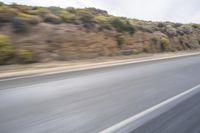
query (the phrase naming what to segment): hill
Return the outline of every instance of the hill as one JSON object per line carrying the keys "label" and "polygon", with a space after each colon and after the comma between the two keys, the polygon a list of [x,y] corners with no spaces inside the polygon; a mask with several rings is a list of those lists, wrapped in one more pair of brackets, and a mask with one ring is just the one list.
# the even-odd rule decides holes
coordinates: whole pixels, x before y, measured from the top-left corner
{"label": "hill", "polygon": [[135,19],[131,19],[123,17],[117,17],[109,14],[105,11],[93,8],[86,8],[82,9],[51,7],[36,7],[16,4],[8,5],[0,2],[0,64],[30,63],[39,62],[62,61],[74,60],[89,59],[104,56],[116,56],[137,54],[147,52],[145,53],[172,52],[200,48],[200,24],[184,24],[168,22],[158,22],[144,21]]}

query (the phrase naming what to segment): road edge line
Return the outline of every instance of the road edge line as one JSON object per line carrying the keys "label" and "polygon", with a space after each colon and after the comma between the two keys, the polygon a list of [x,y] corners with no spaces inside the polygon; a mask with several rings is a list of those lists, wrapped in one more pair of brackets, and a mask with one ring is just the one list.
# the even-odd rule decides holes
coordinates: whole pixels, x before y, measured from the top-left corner
{"label": "road edge line", "polygon": [[99,132],[100,133],[111,133],[115,132],[131,123],[153,112],[154,111],[158,110],[159,108],[163,107],[168,104],[172,103],[174,101],[183,97],[199,88],[200,88],[200,84],[196,85],[196,86],[185,91],[181,93],[166,100],[156,105],[141,112],[137,114],[122,121],[110,127]]}

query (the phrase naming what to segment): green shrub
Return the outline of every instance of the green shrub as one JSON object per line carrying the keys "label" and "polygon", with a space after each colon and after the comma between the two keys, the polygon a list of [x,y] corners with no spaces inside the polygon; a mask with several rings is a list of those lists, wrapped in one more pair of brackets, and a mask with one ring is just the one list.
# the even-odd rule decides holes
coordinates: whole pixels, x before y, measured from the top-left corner
{"label": "green shrub", "polygon": [[72,7],[68,7],[67,9],[66,7],[66,11],[70,12],[68,13],[76,14],[77,10],[76,9]]}
{"label": "green shrub", "polygon": [[0,2],[0,6],[3,6],[5,4],[2,2]]}
{"label": "green shrub", "polygon": [[10,5],[10,7],[16,9],[18,12],[23,13],[29,13],[29,11],[30,11],[32,7],[24,5],[19,5],[15,3],[14,3]]}
{"label": "green shrub", "polygon": [[94,15],[96,16],[99,15],[108,16],[108,12],[100,9],[94,8],[93,8],[89,7],[91,8],[86,8],[84,9],[90,12]]}
{"label": "green shrub", "polygon": [[151,38],[151,39],[153,42],[155,44],[159,42],[159,38],[154,36],[154,37]]}
{"label": "green shrub", "polygon": [[136,49],[133,49],[133,54],[137,55],[138,53],[139,55],[140,51]]}
{"label": "green shrub", "polygon": [[125,26],[125,25],[124,21],[119,18],[116,17],[111,20],[111,25],[117,29],[119,31],[123,31],[123,30]]}
{"label": "green shrub", "polygon": [[47,14],[44,16],[44,21],[48,23],[57,24],[58,24],[62,23],[62,19],[60,17],[53,14],[49,14],[51,13]]}
{"label": "green shrub", "polygon": [[157,26],[161,28],[166,26],[166,24],[162,22],[159,22]]}
{"label": "green shrub", "polygon": [[24,49],[22,49],[17,52],[17,56],[19,60],[20,63],[32,63],[34,61],[33,58],[33,53],[31,51]]}
{"label": "green shrub", "polygon": [[8,59],[12,57],[14,53],[14,47],[12,46],[8,36],[7,36],[0,34],[0,64],[5,64],[6,63]]}
{"label": "green shrub", "polygon": [[124,36],[120,35],[119,34],[116,38],[117,43],[117,47],[121,49],[123,46],[123,44],[127,43],[126,42],[126,40]]}
{"label": "green shrub", "polygon": [[31,10],[29,10],[29,14],[33,15],[37,15],[44,16],[42,15],[47,14],[51,12],[47,9],[42,7],[36,7]]}
{"label": "green shrub", "polygon": [[173,23],[173,27],[177,28],[182,26],[184,24],[179,23],[175,23],[174,25]]}
{"label": "green shrub", "polygon": [[14,16],[16,16],[18,12],[17,10],[6,6],[0,6],[0,22],[3,23],[10,22]]}
{"label": "green shrub", "polygon": [[112,22],[110,22],[113,27],[117,29],[117,31],[122,32],[124,32],[122,31],[128,32],[132,34],[135,32],[135,27],[131,24],[130,23],[128,20],[124,20],[121,18],[115,17],[110,21]]}
{"label": "green shrub", "polygon": [[31,15],[23,13],[19,13],[18,15],[21,20],[25,21],[30,24],[35,24],[33,25],[40,23],[42,20],[39,16]]}
{"label": "green shrub", "polygon": [[61,10],[63,10],[63,9],[59,7],[52,6],[47,9],[52,13],[56,15],[58,15]]}
{"label": "green shrub", "polygon": [[16,17],[12,19],[12,26],[15,33],[23,33],[28,31],[30,27],[29,26],[27,22],[21,18],[20,17]]}
{"label": "green shrub", "polygon": [[60,11],[58,16],[60,16],[60,17],[63,21],[67,23],[71,23],[75,22],[76,18],[77,19],[75,15],[67,11]]}
{"label": "green shrub", "polygon": [[94,17],[92,13],[88,11],[83,9],[79,9],[78,11],[77,9],[76,15],[78,15],[81,21],[84,22],[91,22],[91,21]]}
{"label": "green shrub", "polygon": [[144,53],[145,52],[149,52],[151,48],[150,45],[146,44],[145,44],[143,48]]}
{"label": "green shrub", "polygon": [[161,46],[161,48],[163,51],[166,50],[166,49],[168,46],[170,42],[169,43],[169,39],[165,38],[161,38],[160,42]]}
{"label": "green shrub", "polygon": [[109,24],[111,17],[107,16],[99,15],[95,17],[96,22],[102,24],[100,23],[104,23]]}
{"label": "green shrub", "polygon": [[200,24],[192,24],[192,27],[195,28],[200,28]]}
{"label": "green shrub", "polygon": [[110,21],[111,17],[107,16],[99,15],[95,17],[95,21],[99,24],[104,28],[109,30],[113,28],[112,27],[110,23]]}

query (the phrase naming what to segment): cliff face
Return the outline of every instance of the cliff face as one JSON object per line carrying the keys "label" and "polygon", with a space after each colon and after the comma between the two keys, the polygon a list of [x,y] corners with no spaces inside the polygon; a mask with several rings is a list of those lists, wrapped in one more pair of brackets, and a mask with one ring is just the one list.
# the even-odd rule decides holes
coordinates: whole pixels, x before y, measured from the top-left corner
{"label": "cliff face", "polygon": [[12,58],[4,58],[1,64],[15,63],[19,62],[19,58],[26,62],[27,54],[21,54],[23,57],[19,57],[18,51],[25,50],[31,52],[30,61],[43,62],[55,60],[64,60],[85,59],[94,58],[102,56],[113,56],[137,54],[144,52],[154,53],[159,52],[172,51],[172,52],[176,51],[200,48],[200,26],[197,24],[180,24],[168,22],[150,22],[133,19],[130,19],[108,15],[106,11],[91,8],[85,9],[78,9],[70,8],[64,9],[53,7],[49,8],[33,7],[17,5],[9,5],[1,4],[0,9],[0,34],[10,38],[11,43],[14,47]]}

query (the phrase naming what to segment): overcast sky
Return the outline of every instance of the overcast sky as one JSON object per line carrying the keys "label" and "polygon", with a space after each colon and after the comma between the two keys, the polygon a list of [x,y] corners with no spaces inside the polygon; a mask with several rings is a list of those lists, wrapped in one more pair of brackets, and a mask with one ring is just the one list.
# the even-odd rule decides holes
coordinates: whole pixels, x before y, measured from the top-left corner
{"label": "overcast sky", "polygon": [[110,14],[120,16],[125,16],[131,18],[135,18],[144,20],[161,21],[169,21],[187,23],[200,23],[200,0],[0,0],[6,3],[14,3],[12,2],[29,5],[50,6],[71,7],[95,7],[100,9],[107,10]]}

